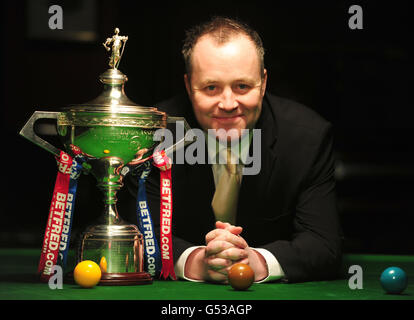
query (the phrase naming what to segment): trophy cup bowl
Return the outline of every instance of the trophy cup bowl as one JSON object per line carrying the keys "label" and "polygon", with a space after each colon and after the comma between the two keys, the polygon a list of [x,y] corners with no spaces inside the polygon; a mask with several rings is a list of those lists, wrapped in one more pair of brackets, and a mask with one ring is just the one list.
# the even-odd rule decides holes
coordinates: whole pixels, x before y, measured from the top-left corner
{"label": "trophy cup bowl", "polygon": [[[168,122],[183,121],[186,129],[190,129],[184,118],[170,117],[153,107],[140,106],[129,100],[124,91],[124,85],[127,80],[126,76],[116,68],[120,59],[118,46],[117,56],[111,58],[110,68],[99,77],[104,86],[104,90],[96,99],[84,104],[72,105],[59,112],[36,111],[20,132],[21,135],[55,155],[60,155],[60,150],[37,135],[34,130],[35,122],[40,119],[56,119],[57,132],[66,150],[71,156],[75,156],[74,150],[79,150],[85,159],[84,167],[96,178],[98,187],[103,193],[104,209],[98,221],[86,229],[82,234],[77,253],[77,263],[84,260],[91,260],[101,265],[103,271],[100,283],[108,285],[123,285],[152,283],[151,275],[144,271],[143,260],[144,245],[143,236],[136,225],[126,222],[119,216],[116,206],[117,199],[116,194],[123,184],[123,168],[136,168],[149,159],[158,142],[154,140],[154,133],[161,128],[166,128]],[[183,138],[169,149],[174,150],[185,142]]]}

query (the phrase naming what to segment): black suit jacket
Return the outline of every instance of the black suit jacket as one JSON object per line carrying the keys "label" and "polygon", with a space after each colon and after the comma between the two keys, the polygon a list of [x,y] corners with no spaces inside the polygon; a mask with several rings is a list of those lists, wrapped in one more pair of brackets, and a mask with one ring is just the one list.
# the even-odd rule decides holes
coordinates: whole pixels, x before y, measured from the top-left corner
{"label": "black suit jacket", "polygon": [[[276,257],[285,273],[289,282],[329,279],[337,276],[341,260],[341,245],[342,241],[335,197],[334,164],[331,125],[313,111],[298,103],[269,94],[264,97],[262,112],[255,128],[261,129],[261,169],[258,175],[244,175],[240,191],[236,224],[243,227],[242,236],[250,246],[269,250]],[[215,189],[211,164],[174,164],[172,169],[173,197],[173,253],[175,261],[188,246],[205,245],[205,235],[215,227],[215,219],[211,206],[211,202]],[[184,116],[192,128],[200,128],[193,113],[191,104],[187,97],[181,96],[158,104],[156,107],[171,116]],[[146,183],[148,201],[155,228],[159,230],[159,208],[160,204],[159,171],[154,167]],[[137,190],[136,178],[130,176],[126,181],[131,194],[135,197]]]}

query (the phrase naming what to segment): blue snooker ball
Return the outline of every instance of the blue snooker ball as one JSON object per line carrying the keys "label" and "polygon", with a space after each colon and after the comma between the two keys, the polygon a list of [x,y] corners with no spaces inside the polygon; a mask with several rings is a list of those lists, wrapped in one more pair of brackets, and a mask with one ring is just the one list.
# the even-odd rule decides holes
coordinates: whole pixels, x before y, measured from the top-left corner
{"label": "blue snooker ball", "polygon": [[406,274],[401,268],[397,267],[390,267],[386,269],[385,269],[381,275],[380,280],[381,284],[383,288],[387,293],[394,294],[399,294],[403,292],[406,288],[407,286],[407,278]]}

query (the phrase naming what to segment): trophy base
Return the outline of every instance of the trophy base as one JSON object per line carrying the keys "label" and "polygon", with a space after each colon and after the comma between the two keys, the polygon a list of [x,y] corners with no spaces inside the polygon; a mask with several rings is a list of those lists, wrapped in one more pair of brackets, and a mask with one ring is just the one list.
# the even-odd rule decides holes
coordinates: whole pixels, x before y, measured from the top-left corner
{"label": "trophy base", "polygon": [[113,285],[117,286],[126,285],[137,285],[152,284],[153,280],[149,273],[143,272],[138,272],[134,273],[103,273],[99,284],[107,286]]}
{"label": "trophy base", "polygon": [[[153,280],[150,274],[145,272],[133,272],[129,273],[102,273],[101,279],[98,284],[104,286],[116,286],[135,285],[139,285],[152,284]],[[65,280],[70,283],[75,283],[73,276],[73,272],[71,272],[66,275]]]}

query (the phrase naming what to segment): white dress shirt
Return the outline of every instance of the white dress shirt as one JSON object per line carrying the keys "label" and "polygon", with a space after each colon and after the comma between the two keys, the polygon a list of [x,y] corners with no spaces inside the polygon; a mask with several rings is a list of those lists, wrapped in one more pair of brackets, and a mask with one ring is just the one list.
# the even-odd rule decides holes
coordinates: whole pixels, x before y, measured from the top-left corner
{"label": "white dress shirt", "polygon": [[[216,138],[210,134],[205,134],[207,140],[208,152],[212,167],[215,185],[217,184],[222,170],[226,170],[226,150],[227,146],[217,142]],[[268,271],[268,276],[264,279],[260,281],[256,283],[279,280],[285,276],[284,272],[276,258],[272,253],[265,249],[259,248],[250,248],[261,254],[264,258],[266,262]],[[235,161],[239,160],[240,166],[238,166],[238,171],[242,172],[243,164],[247,157],[249,151],[249,147],[252,135],[246,134],[242,136],[242,137],[238,147],[232,149],[232,156]],[[198,282],[204,282],[201,280],[196,280],[188,278],[184,275],[185,265],[188,257],[196,248],[203,248],[206,246],[194,246],[186,249],[178,259],[175,265],[175,272],[177,277],[186,280]]]}

